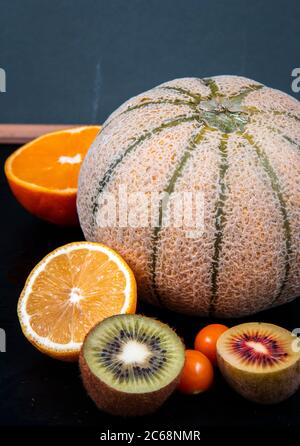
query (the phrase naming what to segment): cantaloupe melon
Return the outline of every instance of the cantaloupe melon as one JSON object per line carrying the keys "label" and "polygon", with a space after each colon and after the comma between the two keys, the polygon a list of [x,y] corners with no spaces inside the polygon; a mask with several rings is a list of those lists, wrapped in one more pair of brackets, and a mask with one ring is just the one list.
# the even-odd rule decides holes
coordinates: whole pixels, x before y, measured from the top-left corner
{"label": "cantaloupe melon", "polygon": [[[128,100],[109,117],[90,149],[81,169],[77,204],[80,221],[86,239],[105,243],[122,255],[135,272],[140,296],[152,303],[183,313],[221,317],[233,317],[250,314],[291,301],[300,294],[300,105],[298,101],[284,93],[243,77],[231,76],[219,76],[205,79],[186,78],[170,81]],[[113,224],[104,226],[100,216],[108,192],[117,196],[120,185],[126,185],[128,195],[139,190],[148,194],[164,191],[169,193],[169,206],[178,191],[200,191],[204,198],[203,234],[197,237],[187,236],[186,228],[162,225],[164,207],[160,205],[157,224],[140,227],[127,227],[117,218]],[[135,206],[139,213],[143,207],[137,198]]]}

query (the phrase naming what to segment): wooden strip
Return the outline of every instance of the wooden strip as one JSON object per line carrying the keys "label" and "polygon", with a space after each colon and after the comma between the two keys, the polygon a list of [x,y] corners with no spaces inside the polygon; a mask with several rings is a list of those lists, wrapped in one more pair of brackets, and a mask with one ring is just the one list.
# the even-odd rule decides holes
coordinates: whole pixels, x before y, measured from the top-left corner
{"label": "wooden strip", "polygon": [[28,142],[42,135],[47,133],[70,128],[82,126],[84,124],[0,124],[0,144],[23,144]]}

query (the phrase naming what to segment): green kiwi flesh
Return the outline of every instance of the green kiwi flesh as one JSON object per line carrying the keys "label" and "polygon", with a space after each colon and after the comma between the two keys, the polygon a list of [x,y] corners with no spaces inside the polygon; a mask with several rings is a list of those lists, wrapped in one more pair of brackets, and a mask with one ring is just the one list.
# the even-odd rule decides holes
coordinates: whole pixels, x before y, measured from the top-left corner
{"label": "green kiwi flesh", "polygon": [[106,319],[94,327],[86,337],[81,350],[79,361],[83,383],[89,395],[100,409],[115,415],[126,416],[142,415],[153,412],[160,407],[177,386],[184,363],[184,346],[181,340],[169,326],[151,318],[132,314],[112,316]]}
{"label": "green kiwi flesh", "polygon": [[264,404],[270,404],[277,403],[286,399],[296,392],[300,384],[300,353],[296,347],[297,339],[292,333],[285,329],[272,324],[254,322],[235,326],[223,333],[217,341],[217,355],[218,365],[223,375],[232,388],[249,400]]}

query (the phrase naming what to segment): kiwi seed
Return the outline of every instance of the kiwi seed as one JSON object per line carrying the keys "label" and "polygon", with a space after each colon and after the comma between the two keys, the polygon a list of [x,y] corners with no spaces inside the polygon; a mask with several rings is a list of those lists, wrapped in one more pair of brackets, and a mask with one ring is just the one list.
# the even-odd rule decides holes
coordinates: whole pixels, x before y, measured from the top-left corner
{"label": "kiwi seed", "polygon": [[217,358],[219,367],[226,380],[236,391],[246,398],[261,403],[267,404],[280,402],[295,393],[300,384],[300,352],[293,350],[295,338],[292,333],[276,325],[265,323],[245,323],[231,328],[221,335],[217,343]]}
{"label": "kiwi seed", "polygon": [[124,416],[141,415],[155,411],[167,398],[177,385],[184,362],[184,346],[180,339],[170,327],[154,319],[138,315],[118,315],[106,319],[94,327],[87,336],[82,347],[80,357],[80,367],[83,381],[88,393],[99,408],[112,414]]}

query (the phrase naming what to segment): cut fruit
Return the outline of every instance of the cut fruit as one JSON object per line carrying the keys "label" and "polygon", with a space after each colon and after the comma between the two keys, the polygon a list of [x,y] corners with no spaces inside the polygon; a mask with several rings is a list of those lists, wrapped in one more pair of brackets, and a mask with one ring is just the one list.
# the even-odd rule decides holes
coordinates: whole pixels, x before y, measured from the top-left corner
{"label": "cut fruit", "polygon": [[84,385],[89,395],[99,408],[114,415],[127,416],[136,416],[154,412],[164,402],[177,386],[184,363],[184,346],[181,340],[169,326],[153,319],[139,315],[118,315],[106,319],[94,327],[86,337],[80,353],[80,367]]}
{"label": "cut fruit", "polygon": [[102,127],[96,126],[86,126],[50,133],[42,136],[16,150],[5,162],[5,173],[13,193],[22,206],[33,214],[50,222],[62,225],[73,225],[78,224],[78,220],[76,208],[77,184],[80,167],[87,151]]}
{"label": "cut fruit", "polygon": [[246,398],[261,403],[267,404],[279,402],[291,396],[298,388],[300,384],[300,352],[294,348],[295,338],[292,333],[276,325],[265,323],[246,323],[234,327],[224,332],[217,342],[217,356],[219,368],[230,385],[239,393]]}
{"label": "cut fruit", "polygon": [[67,360],[77,360],[85,336],[94,325],[105,318],[116,314],[129,313],[134,313],[136,308],[136,283],[132,272],[127,264],[116,252],[101,244],[89,242],[78,242],[65,245],[55,250],[48,255],[33,269],[26,282],[18,303],[18,314],[22,330],[27,339],[42,352],[58,359]]}

